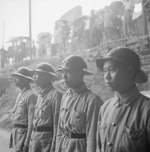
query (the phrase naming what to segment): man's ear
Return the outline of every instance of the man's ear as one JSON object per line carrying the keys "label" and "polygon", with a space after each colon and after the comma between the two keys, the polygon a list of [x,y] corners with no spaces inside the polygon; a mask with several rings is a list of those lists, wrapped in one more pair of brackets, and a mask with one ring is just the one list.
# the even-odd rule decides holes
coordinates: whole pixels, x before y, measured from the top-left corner
{"label": "man's ear", "polygon": [[134,67],[132,66],[128,66],[128,72],[130,76],[134,81],[136,76],[136,71]]}

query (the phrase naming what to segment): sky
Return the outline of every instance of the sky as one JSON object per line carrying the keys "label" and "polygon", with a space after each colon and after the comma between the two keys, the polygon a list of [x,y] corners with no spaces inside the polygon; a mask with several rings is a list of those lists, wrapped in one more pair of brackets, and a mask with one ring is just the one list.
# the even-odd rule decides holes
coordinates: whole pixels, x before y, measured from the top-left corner
{"label": "sky", "polygon": [[[83,13],[85,14],[89,14],[90,10],[93,9],[98,9],[102,8],[114,0],[32,0],[32,31],[33,39],[35,39],[39,33],[44,32],[53,32],[54,24],[56,20],[57,20],[65,13],[70,9],[78,5],[81,5],[83,9]],[[2,46],[3,42],[7,42],[8,41],[12,38],[18,36],[28,36],[29,30],[28,8],[28,4],[29,0],[0,0],[0,47]]]}

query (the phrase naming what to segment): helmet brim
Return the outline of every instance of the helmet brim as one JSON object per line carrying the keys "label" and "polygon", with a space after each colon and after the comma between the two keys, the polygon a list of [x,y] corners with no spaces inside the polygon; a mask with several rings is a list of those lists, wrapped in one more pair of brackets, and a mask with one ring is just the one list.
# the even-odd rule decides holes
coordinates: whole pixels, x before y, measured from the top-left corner
{"label": "helmet brim", "polygon": [[[96,59],[96,64],[99,69],[103,69],[103,66],[106,61],[111,60],[115,61],[119,63],[124,63],[124,64],[126,63],[121,61],[121,60],[108,56],[109,57],[105,57]],[[146,74],[143,70],[140,69],[136,76],[135,81],[137,83],[146,83],[148,80],[148,78]]]}
{"label": "helmet brim", "polygon": [[16,72],[11,74],[13,76],[19,77],[30,80],[31,81],[33,81],[33,78],[28,76],[26,76],[22,74]]}
{"label": "helmet brim", "polygon": [[[65,67],[60,67],[62,68],[57,69],[57,72],[59,72],[63,73],[67,71],[70,71],[70,69]],[[85,69],[82,69],[82,71],[84,74],[85,75],[93,75],[93,73]]]}
{"label": "helmet brim", "polygon": [[55,78],[57,78],[57,75],[56,74],[52,72],[48,72],[40,69],[36,69],[34,70],[35,72],[46,73]]}

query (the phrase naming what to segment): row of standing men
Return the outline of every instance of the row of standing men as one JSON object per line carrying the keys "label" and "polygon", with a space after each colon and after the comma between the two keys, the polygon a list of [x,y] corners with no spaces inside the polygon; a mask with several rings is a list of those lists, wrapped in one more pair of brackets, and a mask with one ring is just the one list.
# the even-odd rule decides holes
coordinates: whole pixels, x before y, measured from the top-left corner
{"label": "row of standing men", "polygon": [[47,63],[43,63],[39,65],[33,71],[26,67],[21,67],[14,73],[12,73],[12,77],[16,85],[21,91],[17,97],[15,106],[12,111],[12,116],[13,128],[11,134],[9,147],[13,148],[14,152],[94,152],[150,152],[150,103],[149,99],[140,93],[135,83],[145,83],[147,80],[147,76],[142,70],[139,56],[132,49],[120,47],[113,49],[103,57],[97,59],[96,62],[97,68],[103,72],[105,84],[112,89],[115,95],[103,104],[102,100],[87,87],[84,82],[84,76],[93,74],[88,71],[86,62],[79,56],[68,56],[63,62],[61,68],[56,70],[62,73],[66,88],[64,88],[65,92],[63,94],[59,91],[57,83],[53,82],[57,80],[57,76],[53,66]]}

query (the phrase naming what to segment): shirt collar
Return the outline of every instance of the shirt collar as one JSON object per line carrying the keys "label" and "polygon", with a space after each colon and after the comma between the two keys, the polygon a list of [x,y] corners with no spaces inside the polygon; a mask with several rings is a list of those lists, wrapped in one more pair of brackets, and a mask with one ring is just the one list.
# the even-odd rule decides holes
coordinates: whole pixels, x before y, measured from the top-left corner
{"label": "shirt collar", "polygon": [[40,91],[40,95],[43,97],[49,93],[49,91],[54,87],[51,86],[49,86],[45,88]]}
{"label": "shirt collar", "polygon": [[121,99],[117,93],[116,91],[113,99],[114,101],[114,106],[116,104],[121,106],[122,105],[128,105],[132,103],[133,101],[134,103],[134,100],[140,93],[138,89],[136,88],[138,87],[134,87],[127,96]]}
{"label": "shirt collar", "polygon": [[28,87],[23,89],[22,90],[21,92],[23,93],[32,88]]}
{"label": "shirt collar", "polygon": [[79,94],[84,92],[88,89],[87,88],[84,83],[83,84],[79,86],[79,87],[75,89],[69,88],[69,94],[73,95],[74,94]]}

